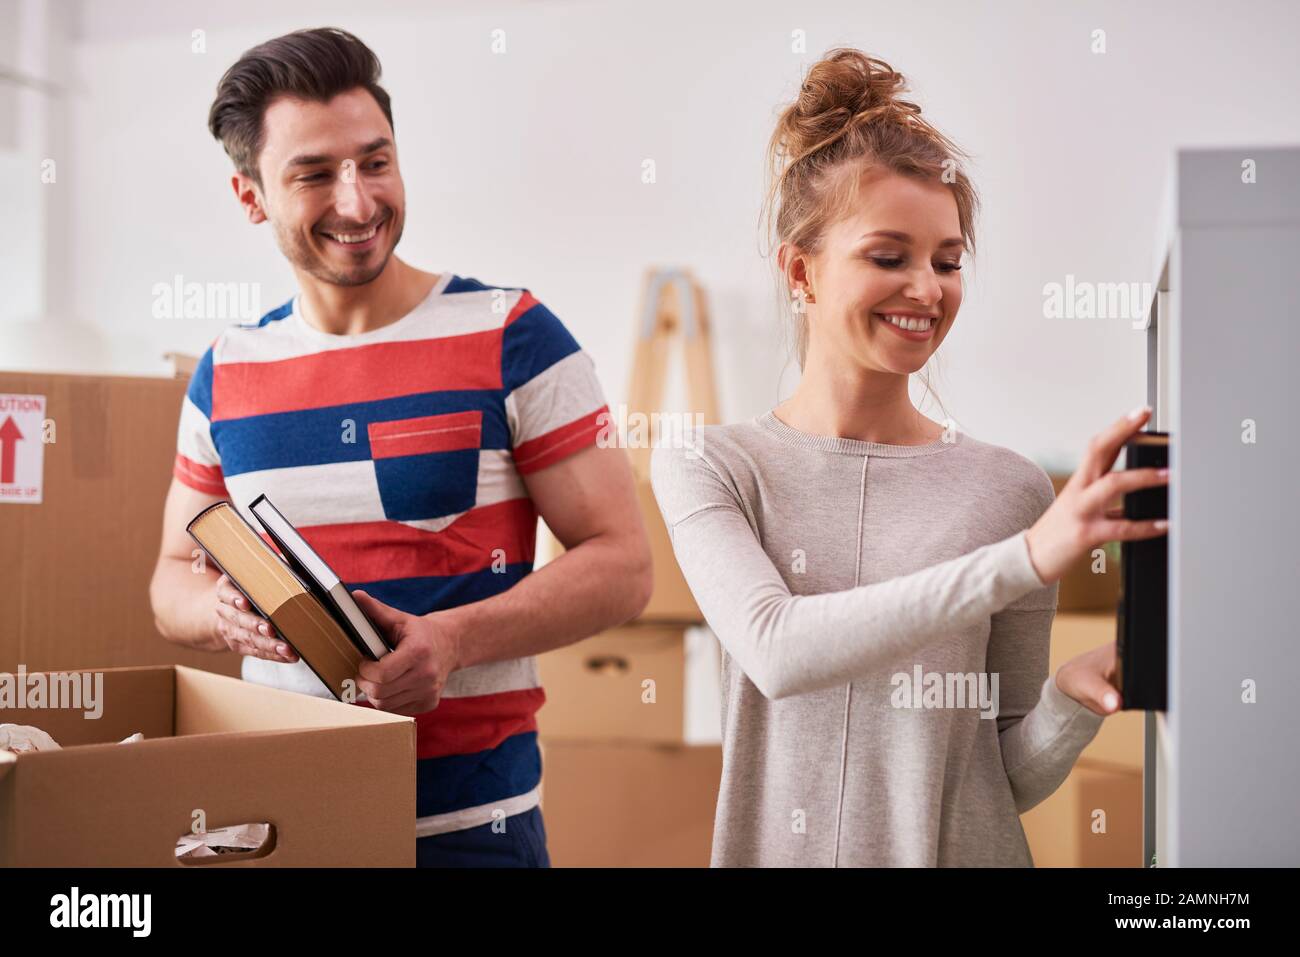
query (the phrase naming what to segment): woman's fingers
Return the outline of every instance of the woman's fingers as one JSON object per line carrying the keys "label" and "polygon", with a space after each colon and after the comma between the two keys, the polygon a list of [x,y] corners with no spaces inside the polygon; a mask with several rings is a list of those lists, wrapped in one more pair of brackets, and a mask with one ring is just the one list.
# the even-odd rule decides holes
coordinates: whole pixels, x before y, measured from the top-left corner
{"label": "woman's fingers", "polygon": [[1112,682],[1116,671],[1116,646],[1114,641],[1090,650],[1065,663],[1058,671],[1055,679],[1058,689],[1097,714],[1104,716],[1120,710],[1122,703],[1120,693]]}
{"label": "woman's fingers", "polygon": [[1123,445],[1130,437],[1141,429],[1148,419],[1151,411],[1149,407],[1143,407],[1137,416],[1125,415],[1090,440],[1082,464],[1075,474],[1079,479],[1083,488],[1087,489],[1108,472],[1114,464]]}
{"label": "woman's fingers", "polygon": [[1169,477],[1160,475],[1160,469],[1152,468],[1127,469],[1111,472],[1093,482],[1081,492],[1079,500],[1082,508],[1089,514],[1100,514],[1113,500],[1131,492],[1167,484]]}

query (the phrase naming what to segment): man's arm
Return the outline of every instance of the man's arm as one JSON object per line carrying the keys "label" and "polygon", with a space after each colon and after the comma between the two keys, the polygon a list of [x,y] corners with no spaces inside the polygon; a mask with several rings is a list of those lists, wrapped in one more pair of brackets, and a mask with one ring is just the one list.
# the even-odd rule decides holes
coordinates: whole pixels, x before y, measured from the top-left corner
{"label": "man's arm", "polygon": [[160,552],[150,586],[150,597],[156,628],[167,640],[201,650],[226,651],[229,645],[216,632],[215,608],[217,583],[221,570],[209,565],[201,572],[195,571],[193,551],[198,547],[186,531],[186,525],[200,510],[224,498],[198,491],[173,477],[165,502]]}
{"label": "man's arm", "polygon": [[623,623],[638,615],[649,602],[653,581],[651,554],[638,503],[632,470],[624,449],[594,445],[546,468],[522,476],[540,515],[567,551],[498,596],[426,615],[438,629],[448,629],[455,638],[457,668],[542,653],[574,642]]}

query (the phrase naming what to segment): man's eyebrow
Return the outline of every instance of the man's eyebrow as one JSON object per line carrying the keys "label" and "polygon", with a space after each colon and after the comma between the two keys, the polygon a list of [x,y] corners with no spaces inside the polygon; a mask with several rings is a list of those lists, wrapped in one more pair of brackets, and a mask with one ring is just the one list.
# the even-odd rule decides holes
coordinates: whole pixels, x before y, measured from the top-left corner
{"label": "man's eyebrow", "polygon": [[[286,163],[287,167],[309,166],[327,164],[335,161],[332,156],[325,154],[301,154],[292,158]],[[364,145],[359,149],[359,154],[364,156],[393,145],[391,139],[387,137],[380,137]]]}
{"label": "man's eyebrow", "polygon": [[[911,236],[904,232],[893,230],[877,230],[863,234],[862,239],[874,236],[879,236],[892,239],[910,245],[913,241]],[[943,240],[938,244],[940,249],[955,246],[965,246],[964,242],[959,236]]]}

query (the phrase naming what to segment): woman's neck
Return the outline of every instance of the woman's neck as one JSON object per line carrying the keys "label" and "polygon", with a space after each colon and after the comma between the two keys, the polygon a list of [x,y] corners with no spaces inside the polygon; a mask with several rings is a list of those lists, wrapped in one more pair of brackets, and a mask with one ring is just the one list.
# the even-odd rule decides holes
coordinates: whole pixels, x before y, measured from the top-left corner
{"label": "woman's neck", "polygon": [[855,371],[850,374],[834,375],[806,369],[793,395],[773,410],[779,419],[792,428],[811,434],[845,438],[895,445],[920,445],[937,441],[944,431],[941,426],[924,416],[913,406],[908,393],[908,375]]}

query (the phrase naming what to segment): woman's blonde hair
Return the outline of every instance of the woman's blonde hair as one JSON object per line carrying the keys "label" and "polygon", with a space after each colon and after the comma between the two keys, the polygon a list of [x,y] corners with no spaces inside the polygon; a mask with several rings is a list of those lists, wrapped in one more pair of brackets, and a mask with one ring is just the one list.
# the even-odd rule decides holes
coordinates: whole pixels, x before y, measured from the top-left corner
{"label": "woman's blonde hair", "polygon": [[[947,185],[956,199],[961,235],[971,256],[975,251],[974,224],[980,203],[975,190],[959,162],[968,156],[920,116],[921,108],[899,95],[908,91],[904,77],[885,62],[852,48],[834,48],[809,69],[795,101],[782,109],[766,150],[768,188],[764,202],[762,227],[771,255],[784,241],[814,256],[820,251],[826,229],[854,207],[866,167],[874,167]],[[797,359],[802,371],[807,352],[808,326],[801,311],[795,321]],[[791,294],[776,258],[778,298],[788,304]],[[921,376],[927,391],[936,396],[927,377]]]}

